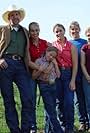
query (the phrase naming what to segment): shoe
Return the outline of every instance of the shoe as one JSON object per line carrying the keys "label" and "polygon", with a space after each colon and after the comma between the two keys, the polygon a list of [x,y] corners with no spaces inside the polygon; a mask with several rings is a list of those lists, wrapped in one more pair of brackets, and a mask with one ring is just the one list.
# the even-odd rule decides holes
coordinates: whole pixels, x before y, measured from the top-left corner
{"label": "shoe", "polygon": [[35,130],[31,130],[30,133],[36,133],[36,131]]}
{"label": "shoe", "polygon": [[79,128],[79,132],[84,132],[86,129],[86,125],[85,124],[81,124]]}
{"label": "shoe", "polygon": [[90,127],[88,130],[88,133],[90,133]]}
{"label": "shoe", "polygon": [[89,123],[86,123],[85,126],[86,131],[90,130],[89,129]]}

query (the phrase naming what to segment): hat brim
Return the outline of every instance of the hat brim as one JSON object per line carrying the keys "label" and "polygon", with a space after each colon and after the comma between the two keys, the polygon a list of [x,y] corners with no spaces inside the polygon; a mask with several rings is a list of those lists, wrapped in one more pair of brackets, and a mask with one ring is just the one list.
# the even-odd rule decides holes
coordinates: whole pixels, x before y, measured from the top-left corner
{"label": "hat brim", "polygon": [[19,20],[22,21],[24,19],[25,15],[25,11],[22,9],[18,9],[20,10],[7,11],[2,15],[3,20],[8,23],[9,23],[8,16],[11,12],[16,11],[20,12],[21,19]]}

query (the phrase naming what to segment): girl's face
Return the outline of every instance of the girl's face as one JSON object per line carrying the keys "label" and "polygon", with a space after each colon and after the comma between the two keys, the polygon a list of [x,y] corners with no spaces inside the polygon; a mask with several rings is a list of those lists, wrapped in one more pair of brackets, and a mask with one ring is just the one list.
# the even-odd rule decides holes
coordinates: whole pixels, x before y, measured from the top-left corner
{"label": "girl's face", "polygon": [[64,36],[65,32],[63,28],[59,26],[56,26],[54,30],[54,32],[58,40],[60,40],[64,38]]}
{"label": "girl's face", "polygon": [[55,57],[56,59],[57,53],[54,51],[46,51],[46,55],[44,56],[46,56],[46,60],[48,61],[52,61]]}
{"label": "girl's face", "polygon": [[70,34],[70,35],[73,39],[77,39],[81,36],[79,36],[80,30],[78,26],[74,25],[72,25],[69,30]]}
{"label": "girl's face", "polygon": [[88,41],[90,42],[90,32],[87,32],[86,35]]}
{"label": "girl's face", "polygon": [[34,39],[38,38],[39,36],[39,34],[40,30],[38,25],[34,24],[33,23],[30,27],[29,32],[30,37]]}

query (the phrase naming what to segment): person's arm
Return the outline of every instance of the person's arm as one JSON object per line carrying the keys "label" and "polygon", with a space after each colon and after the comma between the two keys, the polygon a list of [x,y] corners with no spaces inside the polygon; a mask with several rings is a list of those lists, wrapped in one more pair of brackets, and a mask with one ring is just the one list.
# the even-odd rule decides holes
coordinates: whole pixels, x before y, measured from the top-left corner
{"label": "person's arm", "polygon": [[29,61],[29,66],[31,69],[35,69],[38,70],[39,69],[39,65],[36,64],[30,60]]}
{"label": "person's arm", "polygon": [[[0,30],[0,51],[1,53],[2,46],[5,42],[5,30],[6,32],[5,27],[2,27],[1,25]],[[9,66],[8,65],[4,58],[1,58],[0,61],[0,68],[5,69]]]}
{"label": "person's arm", "polygon": [[54,63],[56,74],[59,79],[60,75],[60,72],[56,59],[53,59],[52,63],[53,62]]}
{"label": "person's arm", "polygon": [[52,66],[52,61],[46,68],[43,72],[46,74],[49,74],[51,72]]}
{"label": "person's arm", "polygon": [[38,70],[33,70],[32,74],[32,78],[35,79],[37,79],[40,75],[43,71],[44,73],[45,67],[45,65],[40,65]]}
{"label": "person's arm", "polygon": [[87,71],[85,63],[86,63],[85,53],[82,49],[81,52],[81,66],[83,73],[85,77],[88,81],[89,83],[90,81],[90,76]]}
{"label": "person's arm", "polygon": [[76,47],[73,45],[72,44],[71,49],[72,63],[72,75],[70,83],[70,88],[71,90],[75,90],[76,89],[75,84],[76,77],[77,73],[78,61],[78,55]]}
{"label": "person's arm", "polygon": [[33,70],[32,75],[32,79],[34,80],[38,78],[38,77],[41,73],[41,71],[39,70]]}

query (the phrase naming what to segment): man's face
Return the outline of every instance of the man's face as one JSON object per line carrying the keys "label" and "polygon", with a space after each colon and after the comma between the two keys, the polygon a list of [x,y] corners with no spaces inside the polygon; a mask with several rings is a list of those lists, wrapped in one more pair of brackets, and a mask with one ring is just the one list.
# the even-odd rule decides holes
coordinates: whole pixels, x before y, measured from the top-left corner
{"label": "man's face", "polygon": [[10,22],[10,24],[14,26],[18,25],[21,19],[20,13],[18,11],[15,11],[11,12],[8,16],[8,18]]}

